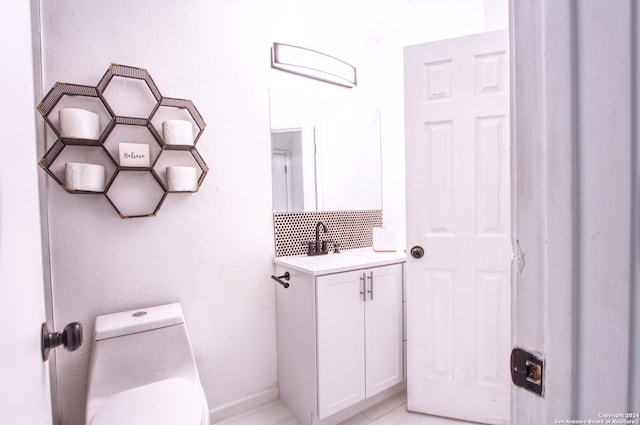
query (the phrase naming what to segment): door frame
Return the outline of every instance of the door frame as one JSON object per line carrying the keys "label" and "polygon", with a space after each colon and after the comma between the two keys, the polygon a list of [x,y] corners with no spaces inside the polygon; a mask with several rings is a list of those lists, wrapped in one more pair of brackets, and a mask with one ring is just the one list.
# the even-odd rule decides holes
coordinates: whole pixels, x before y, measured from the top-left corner
{"label": "door frame", "polygon": [[[12,2],[7,4],[0,19],[0,32],[5,40],[12,40],[2,46],[3,57],[11,58],[11,65],[3,67],[0,73],[7,84],[4,92],[5,98],[0,110],[3,117],[3,153],[0,157],[0,286],[2,293],[0,300],[0,318],[5,325],[4,339],[6,343],[1,352],[0,370],[3,378],[0,388],[3,410],[3,419],[17,425],[52,424],[52,387],[50,379],[51,365],[43,361],[41,350],[41,325],[45,320],[45,306],[48,302],[44,293],[45,284],[43,278],[47,263],[42,254],[42,214],[38,200],[41,195],[38,185],[37,153],[34,144],[36,140],[35,110],[33,106],[38,95],[37,67],[33,66],[34,53],[39,54],[35,47],[39,40],[31,30],[37,23],[38,15],[32,10],[40,4],[35,0],[28,2]],[[37,75],[34,82],[34,68]]]}
{"label": "door frame", "polygon": [[[513,244],[518,260],[513,264],[512,309],[513,345],[532,351],[544,358],[546,366],[544,373],[544,397],[540,397],[513,386],[511,397],[511,422],[515,424],[538,423],[554,423],[554,419],[571,418],[575,383],[575,372],[573,354],[576,324],[575,291],[577,277],[574,264],[577,251],[575,205],[575,147],[576,143],[572,72],[574,59],[573,40],[575,28],[565,26],[573,22],[571,1],[556,1],[555,7],[547,7],[547,0],[524,2],[510,0],[511,91],[512,194]],[[550,203],[549,198],[568,199],[568,203]],[[543,48],[548,56],[543,60]]]}
{"label": "door frame", "polygon": [[[538,354],[545,359],[544,394],[542,398],[512,385],[511,413],[512,423],[553,423],[554,419],[571,418],[575,374],[565,372],[574,370],[573,349],[576,323],[574,294],[577,283],[573,260],[576,253],[574,179],[575,134],[572,127],[575,122],[572,95],[573,35],[564,25],[572,21],[570,1],[560,1],[553,7],[548,7],[546,0],[523,2],[510,0],[511,92],[512,194],[512,243],[518,258],[512,268],[512,344]],[[572,200],[565,204],[548,203],[549,197]],[[558,138],[559,143],[549,143],[551,135]],[[543,49],[547,49],[547,60],[543,62]],[[554,94],[552,103],[548,97],[550,93]],[[553,177],[554,185],[548,184]]]}
{"label": "door frame", "polygon": [[[636,145],[640,132],[638,122],[640,107],[640,48],[639,7],[633,2],[608,3],[600,1],[556,0],[533,0],[526,2],[510,0],[510,36],[511,40],[513,184],[514,228],[513,243],[519,250],[519,261],[513,267],[513,344],[538,353],[545,359],[543,398],[512,386],[512,424],[548,423],[569,419],[596,419],[593,406],[610,397],[606,378],[609,370],[619,376],[622,369],[627,376],[614,388],[616,394],[626,394],[626,399],[606,410],[640,412],[640,367],[629,360],[640,356],[640,316],[636,310],[640,303],[638,263],[640,259],[640,151]],[[618,259],[611,265],[609,255],[594,258],[588,251],[602,242],[594,242],[588,228],[599,219],[593,212],[593,197],[619,186],[623,194],[617,196],[623,211],[629,210],[629,224],[612,220],[601,229],[603,234],[614,239],[625,233],[631,234],[628,245],[608,247],[629,263],[627,271]],[[613,106],[617,121],[598,121],[617,143],[612,158],[624,157],[624,149],[630,149],[629,156],[618,163],[623,173],[601,173],[598,168],[612,159],[596,157],[601,143],[592,135],[594,110]],[[593,276],[594,266],[622,272],[616,283],[629,293],[627,306],[622,303],[616,312],[601,306],[593,295],[604,293]],[[602,344],[594,344],[594,334],[611,339],[608,329],[618,329],[618,352],[604,349]],[[609,61],[612,57],[623,65],[614,79]],[[583,385],[588,381],[580,371],[589,371],[588,379],[601,383],[602,387]],[[586,319],[595,306],[598,310],[598,324]],[[626,328],[619,332],[620,316],[628,314]],[[594,55],[592,47],[606,55],[605,59]],[[594,185],[592,174],[605,181]],[[620,147],[620,140],[636,142]],[[613,294],[612,299],[620,302],[620,295]]]}
{"label": "door frame", "polygon": [[293,212],[292,191],[291,166],[291,154],[289,150],[281,149],[277,149],[273,148],[272,151],[272,174],[274,169],[273,164],[276,160],[275,158],[279,156],[284,158],[285,167],[286,171],[285,174],[286,188],[285,186],[287,208],[286,212]]}

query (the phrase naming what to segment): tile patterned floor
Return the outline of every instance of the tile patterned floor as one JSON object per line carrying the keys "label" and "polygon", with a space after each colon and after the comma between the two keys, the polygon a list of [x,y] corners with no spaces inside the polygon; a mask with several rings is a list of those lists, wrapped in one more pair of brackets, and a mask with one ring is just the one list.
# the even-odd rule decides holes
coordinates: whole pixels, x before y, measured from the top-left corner
{"label": "tile patterned floor", "polygon": [[[339,425],[469,425],[471,423],[444,418],[408,412],[406,406],[406,393],[401,393],[366,410],[343,422]],[[215,425],[300,425],[289,409],[278,400],[237,416],[215,423]]]}

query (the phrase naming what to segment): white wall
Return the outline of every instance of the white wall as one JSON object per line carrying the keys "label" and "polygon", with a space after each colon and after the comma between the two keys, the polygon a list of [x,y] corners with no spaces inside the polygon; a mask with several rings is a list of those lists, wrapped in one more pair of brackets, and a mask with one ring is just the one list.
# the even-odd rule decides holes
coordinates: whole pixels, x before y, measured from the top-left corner
{"label": "white wall", "polygon": [[384,225],[397,228],[398,247],[404,247],[406,230],[405,217],[404,130],[404,96],[403,47],[410,45],[458,37],[487,31],[508,28],[508,0],[461,0],[454,2],[447,0],[429,0],[418,2],[408,2],[398,18],[399,25],[385,35],[380,44],[381,70],[381,78],[384,83],[381,87],[382,121],[382,140]]}
{"label": "white wall", "polygon": [[[316,32],[296,37],[284,28],[271,26],[277,10],[263,1],[147,1],[51,0],[42,3],[43,74],[45,91],[57,81],[95,85],[112,62],[147,68],[164,96],[192,99],[208,125],[197,147],[211,169],[198,194],[170,195],[155,218],[121,220],[104,197],[69,195],[51,179],[46,180],[54,313],[56,328],[75,320],[84,324],[86,343],[76,353],[58,351],[57,372],[61,424],[77,425],[83,422],[87,375],[95,315],[148,305],[178,301],[183,305],[201,377],[210,407],[214,410],[266,391],[265,396],[278,396],[274,391],[277,382],[274,284],[270,277],[274,252],[271,201],[269,113],[268,88],[274,79],[283,84],[301,79],[269,69],[269,50],[272,40],[301,44],[347,58],[363,70],[377,68],[369,64],[377,59],[375,43],[347,39],[340,43],[325,35],[324,23],[317,23]],[[352,97],[372,98],[367,92],[377,85],[376,74],[362,71],[359,86],[348,93]],[[300,82],[340,94],[344,93],[319,82]]]}
{"label": "white wall", "polygon": [[[67,425],[82,424],[94,316],[114,311],[176,301],[183,304],[201,377],[210,407],[216,412],[246,398],[275,396],[277,383],[274,286],[269,277],[272,271],[273,241],[271,206],[269,114],[268,88],[273,87],[315,92],[342,101],[382,107],[383,166],[385,223],[396,227],[404,240],[404,141],[402,111],[402,45],[483,31],[485,18],[482,0],[465,0],[453,9],[447,0],[401,3],[415,8],[410,13],[388,9],[389,2],[380,1],[380,7],[350,8],[351,3],[304,5],[296,0],[227,0],[150,1],[49,0],[42,2],[43,84],[45,92],[57,81],[95,85],[111,63],[147,68],[164,96],[192,99],[208,124],[197,148],[211,169],[198,194],[170,195],[156,218],[121,220],[104,197],[69,195],[52,180],[46,178],[46,218],[49,224],[52,299],[55,325],[59,328],[74,320],[84,323],[87,341],[78,352],[57,352],[59,421]],[[273,41],[289,42],[333,54],[358,67],[358,87],[348,90],[270,70],[269,49]],[[387,32],[381,32],[377,25],[390,17],[398,18]],[[351,23],[356,21],[371,24],[355,35]],[[390,38],[388,44],[376,43],[381,36]]]}
{"label": "white wall", "polygon": [[[623,2],[612,3],[604,0],[593,0],[580,5],[577,9],[578,28],[577,37],[578,97],[580,101],[577,132],[579,140],[578,155],[579,182],[577,187],[579,204],[579,266],[578,311],[579,370],[589,370],[589,374],[578,374],[579,401],[577,407],[580,417],[597,418],[598,414],[609,410],[632,412],[628,403],[630,375],[630,318],[631,258],[632,212],[631,208],[632,166],[632,149],[639,141],[631,134],[633,118],[631,86],[639,84],[639,77],[632,74],[633,46],[630,42],[633,22],[630,4]],[[610,75],[611,69],[616,69],[614,78]],[[611,347],[616,347],[613,357]]]}
{"label": "white wall", "polygon": [[159,1],[47,1],[42,3],[45,90],[58,81],[95,85],[111,62],[147,68],[164,96],[192,99],[208,124],[197,148],[211,169],[198,194],[169,196],[156,218],[121,220],[104,197],[71,196],[47,178],[54,311],[57,328],[71,321],[81,321],[85,326],[87,341],[77,353],[59,352],[57,372],[61,412],[60,421],[66,425],[82,424],[94,317],[98,314],[179,300],[183,305],[203,384],[211,409],[276,386],[274,287],[269,278],[273,253],[271,203],[267,77],[269,46],[262,17],[264,12],[257,2]]}

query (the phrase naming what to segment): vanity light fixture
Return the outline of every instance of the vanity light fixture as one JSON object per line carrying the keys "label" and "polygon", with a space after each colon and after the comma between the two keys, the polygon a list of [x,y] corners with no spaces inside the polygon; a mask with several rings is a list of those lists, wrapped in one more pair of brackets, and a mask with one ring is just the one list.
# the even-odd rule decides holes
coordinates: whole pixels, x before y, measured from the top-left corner
{"label": "vanity light fixture", "polygon": [[356,72],[356,68],[348,63],[329,55],[302,47],[282,43],[274,42],[271,51],[271,64],[272,68],[311,78],[344,87],[351,88],[357,85]]}

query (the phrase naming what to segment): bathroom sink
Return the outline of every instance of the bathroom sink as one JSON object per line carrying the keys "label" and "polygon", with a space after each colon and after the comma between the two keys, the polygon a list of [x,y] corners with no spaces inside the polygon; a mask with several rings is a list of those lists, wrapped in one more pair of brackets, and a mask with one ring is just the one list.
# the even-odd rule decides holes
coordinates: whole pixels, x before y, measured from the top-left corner
{"label": "bathroom sink", "polygon": [[274,259],[274,263],[288,267],[292,269],[315,275],[321,275],[363,268],[374,267],[398,262],[400,260],[405,260],[406,256],[404,252],[376,252],[370,247],[351,250],[346,250],[338,254],[330,253],[325,255],[311,256],[304,255],[300,256],[278,257]]}

